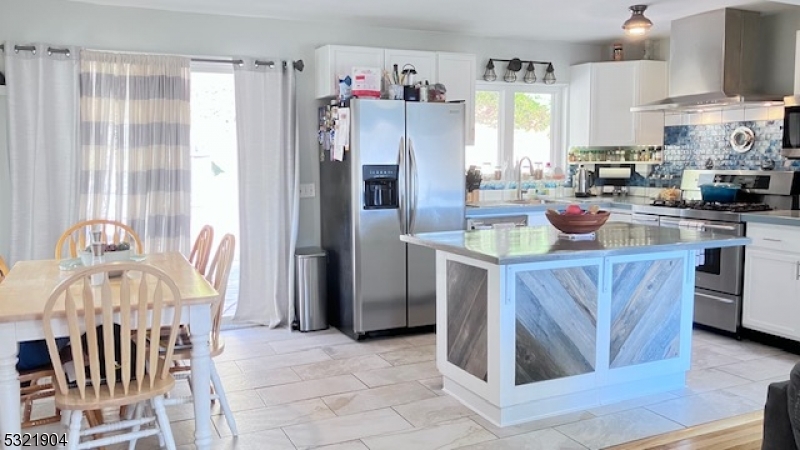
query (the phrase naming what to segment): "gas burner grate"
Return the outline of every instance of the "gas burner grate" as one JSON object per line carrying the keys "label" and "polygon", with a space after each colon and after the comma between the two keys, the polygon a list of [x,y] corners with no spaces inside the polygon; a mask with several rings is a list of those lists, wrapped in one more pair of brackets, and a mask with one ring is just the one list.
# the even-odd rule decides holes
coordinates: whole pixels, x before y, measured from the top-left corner
{"label": "gas burner grate", "polygon": [[758,203],[724,203],[697,201],[688,201],[684,200],[676,201],[656,200],[652,202],[652,206],[659,206],[673,208],[711,211],[734,212],[738,213],[743,212],[749,212],[768,211],[773,209],[769,205]]}

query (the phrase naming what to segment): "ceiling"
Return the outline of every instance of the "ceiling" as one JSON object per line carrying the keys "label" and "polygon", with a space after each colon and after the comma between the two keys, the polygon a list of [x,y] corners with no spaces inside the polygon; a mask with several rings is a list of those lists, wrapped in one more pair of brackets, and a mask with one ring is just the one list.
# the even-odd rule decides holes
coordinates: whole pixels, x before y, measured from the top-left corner
{"label": "ceiling", "polygon": [[[396,3],[383,0],[108,0],[69,0],[87,3],[197,13],[323,22],[339,26],[355,22],[379,27],[446,32],[489,37],[516,38],[578,42],[604,42],[622,37],[621,25],[630,15],[628,8],[638,0],[408,0]],[[672,20],[702,12],[727,7],[739,7],[769,13],[800,7],[800,0],[644,0],[648,7],[645,15],[654,22],[652,37],[664,37],[669,35],[669,24]]]}

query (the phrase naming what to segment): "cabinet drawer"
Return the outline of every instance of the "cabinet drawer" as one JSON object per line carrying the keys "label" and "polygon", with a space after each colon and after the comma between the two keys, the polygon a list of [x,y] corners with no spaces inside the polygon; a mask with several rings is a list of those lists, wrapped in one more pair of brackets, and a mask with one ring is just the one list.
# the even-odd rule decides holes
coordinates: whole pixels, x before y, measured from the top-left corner
{"label": "cabinet drawer", "polygon": [[752,239],[751,246],[761,248],[800,253],[800,228],[777,225],[771,225],[752,223],[748,223],[746,236]]}

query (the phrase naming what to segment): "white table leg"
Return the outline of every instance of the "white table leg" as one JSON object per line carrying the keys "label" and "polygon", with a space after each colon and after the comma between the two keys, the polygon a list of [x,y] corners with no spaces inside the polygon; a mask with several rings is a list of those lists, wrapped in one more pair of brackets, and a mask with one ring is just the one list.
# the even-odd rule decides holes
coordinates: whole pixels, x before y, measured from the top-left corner
{"label": "white table leg", "polygon": [[0,429],[3,433],[0,437],[0,445],[7,449],[20,448],[16,446],[5,446],[2,439],[7,433],[12,435],[21,433],[20,400],[20,388],[18,374],[16,370],[18,347],[15,325],[11,323],[2,323],[0,327]]}
{"label": "white table leg", "polygon": [[211,361],[210,357],[209,334],[211,330],[211,309],[209,304],[191,306],[189,310],[190,317],[189,321],[192,345],[191,360],[192,374],[191,379],[194,403],[195,419],[195,445],[198,450],[206,450],[211,448],[211,422],[210,367]]}

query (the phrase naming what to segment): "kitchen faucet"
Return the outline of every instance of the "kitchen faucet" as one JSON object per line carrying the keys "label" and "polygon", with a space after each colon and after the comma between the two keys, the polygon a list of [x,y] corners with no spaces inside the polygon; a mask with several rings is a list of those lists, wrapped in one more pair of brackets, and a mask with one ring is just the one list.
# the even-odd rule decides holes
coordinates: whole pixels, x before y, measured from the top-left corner
{"label": "kitchen faucet", "polygon": [[522,163],[527,159],[529,166],[529,173],[533,178],[533,164],[529,157],[525,156],[525,157],[521,158],[516,168],[516,180],[517,184],[516,189],[516,200],[522,200]]}

